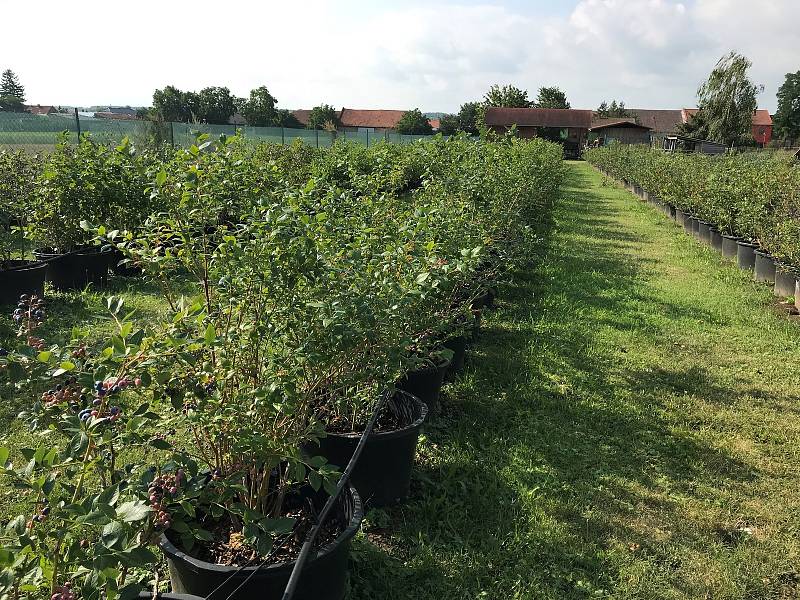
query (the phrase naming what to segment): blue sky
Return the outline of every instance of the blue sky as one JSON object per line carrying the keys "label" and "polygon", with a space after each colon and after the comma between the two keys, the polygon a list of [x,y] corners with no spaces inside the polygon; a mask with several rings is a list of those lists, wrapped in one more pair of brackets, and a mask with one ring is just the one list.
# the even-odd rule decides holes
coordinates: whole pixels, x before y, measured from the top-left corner
{"label": "blue sky", "polygon": [[154,88],[172,84],[186,90],[223,84],[242,97],[252,88],[265,84],[285,108],[306,108],[324,102],[340,107],[404,109],[418,107],[426,111],[454,111],[465,101],[479,99],[492,83],[512,83],[535,94],[540,85],[559,85],[575,108],[592,108],[613,97],[637,108],[677,108],[694,105],[696,89],[722,55],[733,48],[753,60],[752,79],[766,87],[758,102],[762,108],[776,109],[775,94],[786,72],[800,70],[800,0],[573,0],[569,1],[477,0],[429,1],[297,0],[291,2],[142,0],[125,4],[83,0],[73,9],[60,2],[39,1],[34,15],[24,2],[0,0],[0,10],[5,22],[24,25],[5,28],[0,39],[0,69],[15,69],[26,87],[29,102],[45,104],[150,104]]}

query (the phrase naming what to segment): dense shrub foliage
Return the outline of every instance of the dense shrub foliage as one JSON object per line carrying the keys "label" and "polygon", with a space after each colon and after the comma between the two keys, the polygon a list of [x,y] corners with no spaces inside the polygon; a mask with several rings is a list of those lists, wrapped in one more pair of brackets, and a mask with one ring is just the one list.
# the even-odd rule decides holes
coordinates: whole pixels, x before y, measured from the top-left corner
{"label": "dense shrub foliage", "polygon": [[[294,520],[285,518],[284,499],[303,484],[330,490],[337,477],[330,467],[300,451],[333,424],[361,432],[378,398],[409,370],[448,354],[442,343],[471,330],[477,298],[505,278],[536,241],[536,231],[557,192],[562,174],[560,146],[540,140],[474,141],[458,137],[405,146],[377,145],[368,149],[342,142],[322,151],[300,145],[250,147],[237,138],[201,139],[192,147],[161,154],[139,154],[126,142],[112,149],[85,139],[77,146],[61,144],[54,153],[33,163],[23,155],[0,155],[12,174],[1,179],[9,210],[31,215],[30,238],[64,251],[86,243],[113,245],[161,289],[171,310],[162,321],[136,324],[126,319],[121,301],[108,301],[117,330],[108,340],[94,341],[79,327],[65,347],[53,345],[35,333],[45,315],[40,301],[27,299],[16,311],[21,346],[0,356],[3,384],[35,399],[25,417],[32,428],[61,430],[71,442],[65,448],[32,450],[30,469],[2,469],[29,497],[39,516],[56,526],[48,530],[25,514],[2,534],[0,589],[15,598],[22,580],[29,598],[63,593],[67,582],[88,598],[99,588],[110,598],[123,588],[128,570],[154,560],[150,546],[165,530],[187,551],[212,539],[221,521],[262,557],[269,555],[274,540],[290,531]],[[123,447],[144,447],[123,468],[115,460]]]}
{"label": "dense shrub foliage", "polygon": [[781,260],[800,268],[800,166],[785,153],[758,153],[712,156],[697,154],[666,153],[641,146],[610,145],[606,147],[588,150],[586,159],[616,178],[638,185],[661,200],[697,217],[716,225],[722,233],[756,241],[766,250]]}

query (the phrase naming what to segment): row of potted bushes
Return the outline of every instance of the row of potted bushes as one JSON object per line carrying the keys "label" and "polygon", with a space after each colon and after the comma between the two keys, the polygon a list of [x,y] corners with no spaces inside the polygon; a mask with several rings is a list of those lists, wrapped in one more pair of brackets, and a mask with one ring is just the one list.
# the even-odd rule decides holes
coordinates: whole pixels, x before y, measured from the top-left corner
{"label": "row of potted bushes", "polygon": [[[784,298],[791,297],[795,299],[795,303],[800,307],[800,277],[796,268],[792,265],[787,265],[778,260],[756,242],[742,237],[723,233],[718,225],[699,218],[649,193],[636,183],[624,180],[620,182],[630,191],[660,210],[688,233],[700,242],[709,246],[727,258],[735,261],[740,269],[753,272],[753,276],[756,281],[772,285],[775,296]],[[605,175],[613,177],[609,171],[599,168]]]}
{"label": "row of potted bushes", "polygon": [[[389,396],[366,448],[303,573],[295,598],[340,599],[345,593],[348,548],[366,507],[394,503],[407,495],[419,428],[438,407],[438,393],[446,376],[463,366],[465,349],[493,295],[491,291],[533,239],[531,227],[548,209],[562,176],[560,147],[543,141],[450,139],[389,150],[339,146],[312,160],[261,147],[254,153],[234,139],[200,140],[196,146],[176,152],[150,170],[149,201],[164,208],[132,230],[116,230],[88,218],[82,227],[107,254],[115,253],[163,291],[169,314],[147,323],[133,321],[120,298],[109,298],[108,308],[115,331],[101,341],[79,326],[65,345],[52,342],[41,334],[48,309],[39,294],[24,294],[13,311],[18,343],[0,352],[0,384],[17,399],[28,398],[19,417],[33,430],[57,432],[53,447],[0,449],[0,471],[21,493],[23,512],[3,529],[0,553],[0,590],[10,598],[130,598],[140,593],[161,550],[167,559],[173,592],[217,598],[280,597],[302,542],[351,455],[378,397]],[[299,186],[296,171],[308,168],[312,176]],[[407,152],[406,158],[386,162],[386,153]]]}

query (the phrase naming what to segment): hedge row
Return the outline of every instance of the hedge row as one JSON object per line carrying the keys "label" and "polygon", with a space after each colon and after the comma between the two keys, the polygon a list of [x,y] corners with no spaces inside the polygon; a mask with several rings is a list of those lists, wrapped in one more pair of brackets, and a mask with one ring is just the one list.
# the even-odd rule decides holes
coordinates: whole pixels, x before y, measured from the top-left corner
{"label": "hedge row", "polygon": [[715,156],[669,153],[641,146],[612,145],[587,151],[586,159],[618,179],[640,186],[645,191],[689,214],[716,225],[722,233],[755,242],[782,262],[800,267],[800,166],[786,153],[766,152]]}

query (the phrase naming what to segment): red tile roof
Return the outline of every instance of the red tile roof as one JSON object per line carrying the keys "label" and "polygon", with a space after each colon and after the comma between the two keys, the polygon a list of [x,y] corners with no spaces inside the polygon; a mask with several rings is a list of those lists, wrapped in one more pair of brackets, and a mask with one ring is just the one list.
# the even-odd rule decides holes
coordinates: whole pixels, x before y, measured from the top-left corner
{"label": "red tile roof", "polygon": [[37,105],[35,106],[26,106],[27,111],[32,114],[37,115],[45,115],[53,113],[58,112],[57,108],[55,106],[45,105]]}
{"label": "red tile roof", "polygon": [[591,126],[592,110],[562,109],[509,108],[499,107],[488,107],[485,112],[485,121],[487,126],[501,126],[508,127],[515,125],[522,127],[533,127],[582,128],[587,129]]}
{"label": "red tile roof", "polygon": [[636,117],[631,117],[629,118],[615,118],[595,119],[592,124],[590,130],[596,130],[611,127],[634,128],[647,129],[649,130],[653,128],[636,122]]}
{"label": "red tile roof", "polygon": [[297,120],[304,126],[308,125],[310,115],[313,110],[307,109],[299,109],[291,112]]}
{"label": "red tile roof", "polygon": [[406,111],[402,110],[367,110],[343,108],[340,115],[340,124],[344,127],[356,127],[393,129]]}
{"label": "red tile roof", "polygon": [[677,126],[683,122],[682,110],[676,109],[626,109],[630,114],[634,115],[638,123],[651,128],[655,133],[677,133]]}
{"label": "red tile roof", "polygon": [[[754,113],[752,119],[752,126],[770,126],[774,124],[768,110],[764,109],[757,109]],[[684,108],[682,110],[683,122],[688,122],[689,118],[697,113],[700,110],[696,108]]]}
{"label": "red tile roof", "polygon": [[432,118],[428,120],[431,126],[434,130],[438,130],[440,127],[440,119],[436,119]]}

